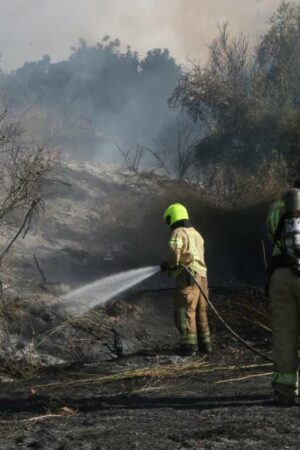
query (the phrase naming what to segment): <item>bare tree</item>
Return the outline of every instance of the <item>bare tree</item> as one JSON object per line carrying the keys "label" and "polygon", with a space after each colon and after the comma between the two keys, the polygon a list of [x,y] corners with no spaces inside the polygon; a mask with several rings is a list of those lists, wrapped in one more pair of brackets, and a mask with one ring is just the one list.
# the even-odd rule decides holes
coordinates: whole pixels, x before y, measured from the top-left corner
{"label": "bare tree", "polygon": [[13,232],[5,243],[0,253],[0,263],[20,235],[25,236],[29,229],[34,215],[39,213],[44,208],[46,192],[45,185],[47,176],[54,166],[54,157],[45,145],[38,144],[30,145],[22,141],[23,130],[20,122],[14,122],[8,118],[6,111],[0,115],[0,231],[8,220],[13,220],[14,223]]}
{"label": "bare tree", "polygon": [[178,117],[177,122],[177,144],[176,167],[177,177],[179,181],[183,180],[194,181],[195,176],[199,175],[199,171],[197,170],[195,156],[195,147],[199,140],[199,135],[198,130],[195,129],[195,124],[188,120],[186,116],[182,114]]}

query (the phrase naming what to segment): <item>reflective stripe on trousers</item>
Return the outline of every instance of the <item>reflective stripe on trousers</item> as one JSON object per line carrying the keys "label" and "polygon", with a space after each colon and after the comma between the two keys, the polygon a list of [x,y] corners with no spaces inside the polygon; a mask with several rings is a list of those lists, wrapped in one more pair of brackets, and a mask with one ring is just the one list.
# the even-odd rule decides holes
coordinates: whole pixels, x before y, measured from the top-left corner
{"label": "reflective stripe on trousers", "polygon": [[[176,278],[178,288],[175,301],[175,314],[176,324],[180,334],[180,343],[183,345],[187,344],[196,345],[198,341],[202,343],[210,343],[210,333],[207,315],[207,302],[194,281],[191,281],[191,285],[188,284],[188,275],[184,272]],[[205,292],[207,292],[207,278],[197,276],[197,281]]]}
{"label": "reflective stripe on trousers", "polygon": [[281,384],[286,386],[290,386],[294,388],[297,388],[298,386],[298,374],[292,373],[286,373],[274,372],[272,380],[273,385],[274,384]]}

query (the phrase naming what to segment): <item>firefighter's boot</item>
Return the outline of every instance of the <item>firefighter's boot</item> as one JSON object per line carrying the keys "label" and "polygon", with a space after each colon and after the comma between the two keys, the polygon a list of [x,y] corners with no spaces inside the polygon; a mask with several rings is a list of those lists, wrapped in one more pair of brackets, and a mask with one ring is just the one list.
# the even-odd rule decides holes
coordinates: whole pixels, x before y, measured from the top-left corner
{"label": "firefighter's boot", "polygon": [[273,384],[274,389],[274,393],[273,397],[274,403],[275,403],[282,406],[294,406],[296,403],[296,393],[287,386],[277,384]]}
{"label": "firefighter's boot", "polygon": [[213,350],[211,342],[202,342],[198,344],[198,347],[199,353],[206,354],[211,354]]}
{"label": "firefighter's boot", "polygon": [[180,346],[180,355],[183,356],[196,356],[197,352],[197,345],[187,344]]}

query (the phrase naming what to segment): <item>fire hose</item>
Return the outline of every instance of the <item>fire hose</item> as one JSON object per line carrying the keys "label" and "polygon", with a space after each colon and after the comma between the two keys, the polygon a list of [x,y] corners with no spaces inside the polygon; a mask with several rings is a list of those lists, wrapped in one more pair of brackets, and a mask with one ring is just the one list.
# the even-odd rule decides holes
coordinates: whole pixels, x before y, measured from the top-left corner
{"label": "fire hose", "polygon": [[187,273],[192,278],[210,307],[219,320],[223,325],[230,333],[232,335],[247,348],[257,355],[266,360],[273,363],[273,360],[269,357],[256,349],[235,332],[227,323],[220,314],[211,301],[208,296],[204,291],[191,271],[186,266],[182,265],[181,265]]}

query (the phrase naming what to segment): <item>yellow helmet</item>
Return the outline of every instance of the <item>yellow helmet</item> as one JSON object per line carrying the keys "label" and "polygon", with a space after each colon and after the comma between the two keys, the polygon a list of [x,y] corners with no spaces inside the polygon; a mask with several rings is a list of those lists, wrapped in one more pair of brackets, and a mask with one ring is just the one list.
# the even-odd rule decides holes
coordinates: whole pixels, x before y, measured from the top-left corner
{"label": "yellow helmet", "polygon": [[188,211],[182,204],[176,203],[171,205],[164,211],[163,218],[167,225],[171,226],[178,221],[183,220],[188,220],[189,218]]}

